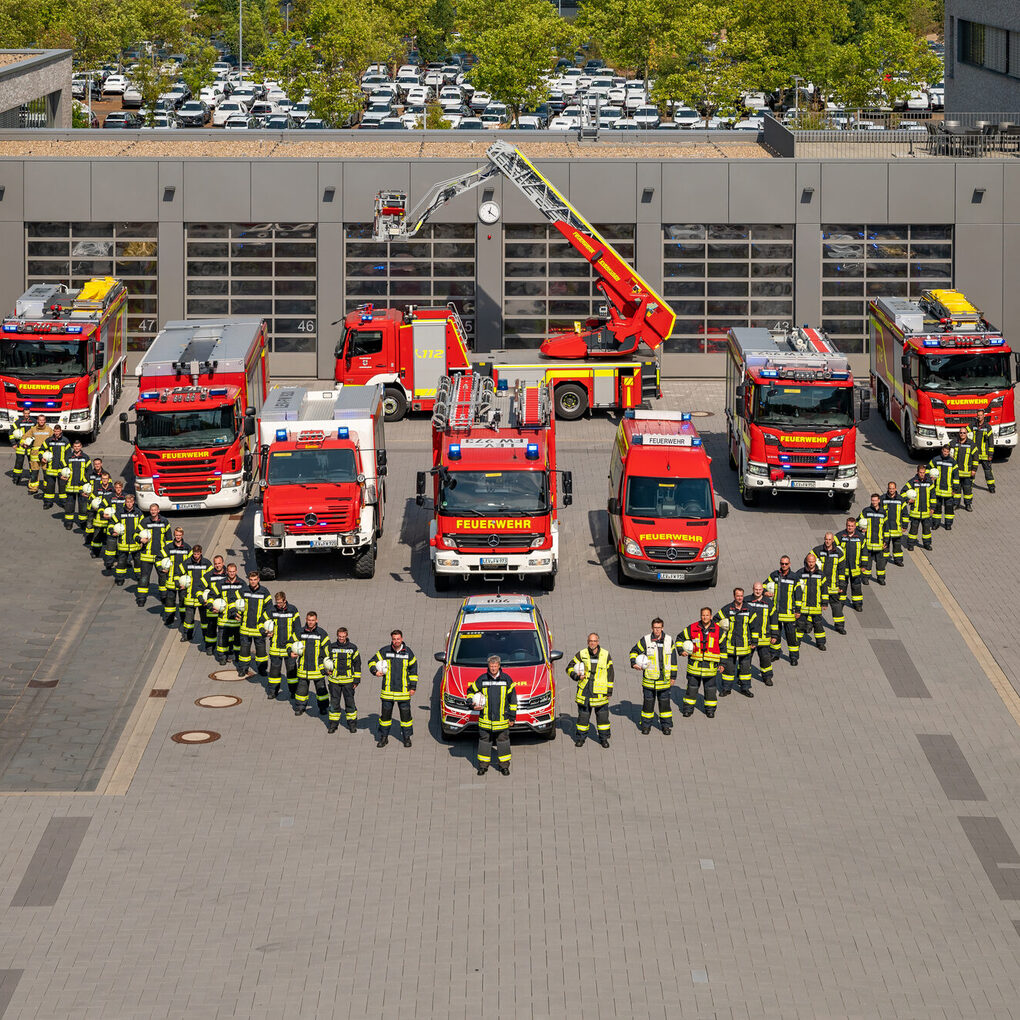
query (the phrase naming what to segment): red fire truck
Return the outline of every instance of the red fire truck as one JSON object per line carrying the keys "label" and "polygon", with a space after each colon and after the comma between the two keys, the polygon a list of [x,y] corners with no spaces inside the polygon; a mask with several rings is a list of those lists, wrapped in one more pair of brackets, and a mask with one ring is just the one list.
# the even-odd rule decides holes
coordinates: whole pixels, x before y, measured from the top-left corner
{"label": "red fire truck", "polygon": [[[409,213],[406,192],[380,191],[375,207],[374,238],[377,242],[413,238],[437,208],[497,175],[506,178],[532,203],[590,265],[598,278],[595,285],[607,300],[599,315],[575,324],[575,331],[548,338],[536,352],[501,352],[487,363],[486,372],[510,385],[544,383],[549,389],[556,416],[571,420],[594,408],[630,408],[659,395],[659,348],[672,332],[675,316],[670,307],[517,149],[499,140],[486,150],[487,166],[439,184]],[[396,310],[365,306],[349,313],[344,320],[344,333],[335,350],[337,382],[382,383],[386,389],[387,420],[397,420],[410,410],[432,410],[439,378],[452,372],[471,369],[466,336],[457,313],[449,308]],[[484,201],[479,214],[498,220],[498,205]],[[649,349],[650,354],[637,355],[641,343]]]}
{"label": "red fire truck", "polygon": [[17,300],[14,314],[3,319],[0,337],[0,432],[8,432],[25,411],[46,416],[49,422],[96,440],[103,415],[114,406],[122,390],[125,361],[124,348],[126,331],[127,291],[123,284],[110,277],[89,280],[77,291],[58,284],[34,284]]}
{"label": "red fire truck", "polygon": [[858,483],[856,456],[856,421],[869,418],[870,406],[866,391],[860,393],[858,413],[855,418],[854,382],[848,361],[821,331],[806,327],[794,329],[732,328],[727,343],[726,408],[730,465],[738,471],[738,483],[744,505],[755,505],[763,492],[826,492],[842,510],[852,506]]}
{"label": "red fire truck", "polygon": [[953,290],[928,290],[916,302],[897,298],[880,298],[870,303],[871,381],[881,415],[891,427],[899,430],[911,454],[936,449],[956,439],[959,429],[976,422],[978,411],[986,410],[1000,456],[1008,457],[1018,442],[1014,398],[1015,376],[1006,340],[960,292]]}
{"label": "red fire truck", "polygon": [[156,501],[162,509],[189,510],[238,507],[246,503],[257,468],[254,453],[256,422],[267,392],[266,323],[260,318],[241,318],[171,321],[157,336],[136,368],[140,389],[135,407],[136,417],[134,438],[126,414],[120,415],[122,439],[135,444],[132,458],[136,493],[142,507]]}
{"label": "red fire truck", "polygon": [[[447,590],[456,577],[493,581],[536,575],[545,590],[553,590],[558,564],[558,495],[554,422],[546,386],[498,383],[485,375],[466,373],[440,379],[433,414],[433,517],[429,533],[430,554],[436,590]],[[562,472],[562,506],[572,502],[572,478],[570,472]],[[425,505],[428,471],[417,473],[417,504]]]}

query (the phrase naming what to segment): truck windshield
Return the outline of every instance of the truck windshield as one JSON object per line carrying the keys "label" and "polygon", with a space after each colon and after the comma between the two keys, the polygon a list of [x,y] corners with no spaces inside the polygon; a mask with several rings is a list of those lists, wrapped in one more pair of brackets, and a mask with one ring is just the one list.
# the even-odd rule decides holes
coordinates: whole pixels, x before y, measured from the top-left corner
{"label": "truck windshield", "polygon": [[137,445],[139,449],[176,449],[230,445],[236,437],[232,405],[202,410],[156,412],[139,409],[137,417]]}
{"label": "truck windshield", "polygon": [[627,479],[625,513],[630,516],[664,518],[710,519],[714,513],[710,482],[703,478],[667,478],[635,476]]}
{"label": "truck windshield", "polygon": [[477,631],[463,630],[456,636],[450,661],[452,665],[486,668],[489,654],[496,654],[501,657],[503,668],[509,670],[516,666],[533,666],[542,664],[544,659],[537,632],[532,630],[499,630]]}
{"label": "truck windshield", "polygon": [[0,342],[0,370],[10,374],[29,378],[52,377],[65,378],[84,374],[86,370],[85,360],[86,350],[85,341],[79,340],[40,339],[36,340],[3,338]]}
{"label": "truck windshield", "polygon": [[549,511],[547,475],[536,471],[458,471],[449,473],[440,488],[439,510],[444,513],[483,516],[496,513],[521,516]]}
{"label": "truck windshield", "polygon": [[267,470],[267,482],[268,486],[293,484],[336,484],[356,482],[358,474],[354,451],[350,449],[308,449],[310,450],[278,451],[270,453]]}
{"label": "truck windshield", "polygon": [[755,422],[760,425],[794,426],[801,427],[849,428],[854,424],[853,409],[853,387],[800,384],[758,385]]}
{"label": "truck windshield", "polygon": [[920,384],[923,389],[960,392],[965,391],[1005,389],[1011,387],[1008,355],[996,353],[967,354],[955,353],[951,354],[928,354],[921,357],[922,368]]}

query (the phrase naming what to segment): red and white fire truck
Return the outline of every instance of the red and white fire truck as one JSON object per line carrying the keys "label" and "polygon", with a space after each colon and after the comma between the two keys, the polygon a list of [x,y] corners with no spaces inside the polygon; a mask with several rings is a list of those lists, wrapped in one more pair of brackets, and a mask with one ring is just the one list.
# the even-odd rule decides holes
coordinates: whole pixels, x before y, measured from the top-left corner
{"label": "red and white fire truck", "polygon": [[[672,331],[675,316],[667,303],[568,202],[564,196],[515,148],[498,140],[486,150],[487,166],[437,185],[416,208],[408,213],[406,192],[384,191],[377,196],[373,236],[376,241],[412,239],[438,207],[498,175],[509,181],[533,204],[591,266],[606,304],[598,316],[576,323],[574,331],[546,339],[539,352],[499,352],[483,364],[485,372],[510,385],[543,383],[549,388],[556,417],[575,420],[590,409],[627,409],[661,395],[659,350]],[[457,312],[450,308],[396,310],[363,306],[345,316],[344,332],[335,350],[337,382],[380,383],[385,386],[387,420],[398,420],[409,410],[432,410],[440,377],[472,369],[465,332]],[[480,212],[498,219],[499,207],[489,200]],[[637,354],[642,343],[650,352]]]}
{"label": "red and white fire truck", "polygon": [[261,496],[254,523],[255,561],[264,580],[277,578],[281,554],[288,550],[298,554],[333,551],[350,558],[354,577],[371,578],[375,571],[377,544],[384,525],[386,459],[381,386],[347,386],[332,390],[309,390],[300,386],[274,386],[270,391],[260,419]]}
{"label": "red and white fire truck", "polygon": [[852,506],[858,483],[856,455],[856,423],[869,417],[870,405],[866,391],[861,391],[855,418],[854,382],[849,362],[820,330],[805,328],[732,328],[727,343],[726,410],[730,466],[737,470],[739,487],[744,505],[755,505],[763,492],[826,492],[843,510]]}
{"label": "red and white fire truck", "polygon": [[[553,590],[558,564],[558,508],[572,502],[572,476],[562,471],[562,498],[558,495],[554,422],[546,386],[496,383],[488,376],[466,373],[440,379],[433,414],[433,517],[429,531],[430,554],[436,590],[447,590],[456,578],[497,581],[531,575],[537,577],[545,590]],[[425,505],[428,471],[417,473],[417,504]]]}
{"label": "red and white fire truck", "polygon": [[162,509],[189,510],[238,507],[246,504],[257,469],[255,450],[256,417],[261,411],[267,390],[266,323],[260,317],[172,321],[159,333],[135,369],[141,390],[134,408],[136,415],[134,438],[126,414],[120,415],[122,439],[135,445],[132,460],[137,498],[144,507],[155,501]]}
{"label": "red and white fire truck", "polygon": [[1017,443],[1014,388],[1016,377],[1010,348],[1003,336],[963,294],[954,290],[927,290],[917,301],[895,298],[880,298],[870,303],[871,381],[880,413],[892,428],[898,429],[911,453],[934,450],[956,439],[960,428],[976,423],[978,411],[986,411],[1000,456],[1008,457]]}
{"label": "red and white fire truck", "polygon": [[0,432],[9,431],[24,412],[44,415],[51,424],[59,424],[66,430],[86,435],[92,441],[98,437],[102,417],[114,406],[122,390],[125,359],[127,292],[123,284],[110,277],[90,279],[78,291],[59,284],[34,284],[17,300],[14,315],[4,317],[0,331]]}

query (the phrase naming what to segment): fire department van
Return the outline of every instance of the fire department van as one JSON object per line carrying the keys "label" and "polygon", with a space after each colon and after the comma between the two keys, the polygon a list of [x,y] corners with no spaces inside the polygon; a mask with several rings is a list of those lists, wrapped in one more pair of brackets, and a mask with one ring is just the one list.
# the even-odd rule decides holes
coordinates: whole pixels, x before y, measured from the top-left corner
{"label": "fire department van", "polygon": [[626,586],[631,579],[667,583],[706,583],[713,588],[717,584],[719,555],[717,520],[728,515],[728,503],[715,500],[709,459],[689,413],[629,410],[620,423],[610,459],[608,509],[610,532],[616,551],[619,583]]}

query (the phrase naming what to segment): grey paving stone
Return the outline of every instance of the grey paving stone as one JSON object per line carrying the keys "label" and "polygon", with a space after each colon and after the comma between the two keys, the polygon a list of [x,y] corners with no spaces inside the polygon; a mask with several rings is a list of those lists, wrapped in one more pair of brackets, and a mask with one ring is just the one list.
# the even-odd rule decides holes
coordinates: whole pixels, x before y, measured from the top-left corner
{"label": "grey paving stone", "polygon": [[91,817],[56,817],[51,819],[41,837],[36,850],[29,861],[23,878],[11,901],[11,907],[28,907],[51,906],[56,904],[91,821]]}
{"label": "grey paving stone", "polygon": [[22,969],[0,969],[0,1018],[4,1017],[23,973]]}
{"label": "grey paving stone", "polygon": [[895,695],[900,698],[930,698],[931,695],[903,642],[898,639],[870,638],[869,642]]}
{"label": "grey paving stone", "polygon": [[970,765],[954,737],[950,734],[918,734],[918,739],[935,775],[948,798],[955,800],[985,801],[987,798]]}
{"label": "grey paving stone", "polygon": [[960,822],[971,845],[999,898],[1005,900],[1020,900],[1020,854],[999,818],[978,816],[961,817]]}

